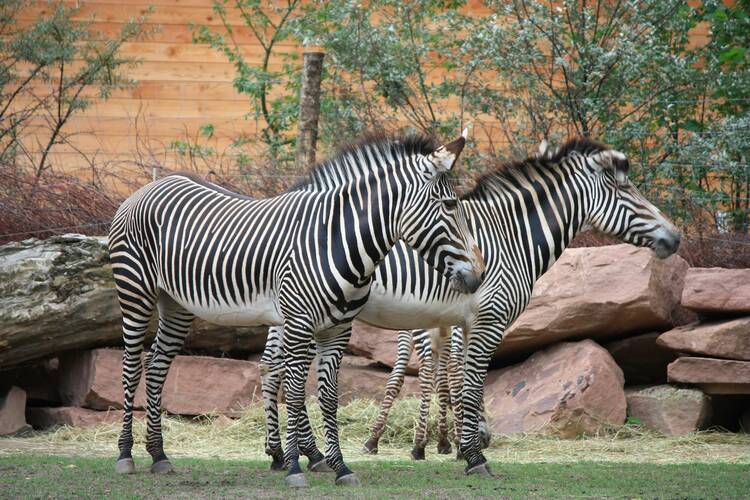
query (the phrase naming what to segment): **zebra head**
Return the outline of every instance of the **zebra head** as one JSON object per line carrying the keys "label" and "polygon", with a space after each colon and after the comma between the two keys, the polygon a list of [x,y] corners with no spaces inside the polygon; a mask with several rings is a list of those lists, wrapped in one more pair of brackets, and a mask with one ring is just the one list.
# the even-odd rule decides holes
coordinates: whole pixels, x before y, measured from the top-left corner
{"label": "zebra head", "polygon": [[597,147],[583,154],[582,158],[590,176],[590,184],[592,188],[588,218],[585,222],[601,232],[614,236],[634,245],[653,249],[657,257],[665,258],[676,252],[679,246],[681,237],[679,230],[664,216],[660,210],[646,199],[627,177],[629,163],[626,155],[618,151],[593,143]]}
{"label": "zebra head", "polygon": [[414,161],[418,178],[416,187],[405,204],[399,228],[399,237],[417,251],[427,263],[451,280],[452,288],[463,293],[474,293],[484,280],[485,264],[481,253],[469,229],[463,206],[458,198],[448,173],[453,167],[465,144],[467,129],[460,138],[448,144],[442,145],[430,153],[416,156]]}

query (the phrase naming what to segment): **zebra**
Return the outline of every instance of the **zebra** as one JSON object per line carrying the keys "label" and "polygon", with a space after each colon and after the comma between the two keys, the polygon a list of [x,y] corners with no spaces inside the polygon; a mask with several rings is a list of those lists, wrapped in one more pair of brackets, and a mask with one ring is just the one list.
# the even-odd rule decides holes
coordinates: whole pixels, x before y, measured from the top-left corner
{"label": "zebra", "polygon": [[303,408],[305,379],[316,348],[319,357],[318,388],[325,421],[327,454],[315,456],[336,471],[336,484],[355,484],[359,481],[342,459],[336,424],[338,367],[351,333],[351,322],[368,300],[373,270],[400,238],[449,280],[458,293],[472,293],[481,284],[484,264],[448,175],[464,146],[465,136],[441,147],[433,138],[414,135],[397,137],[371,137],[346,149],[315,167],[301,184],[281,195],[264,200],[245,197],[187,175],[171,175],[143,187],[125,201],[114,216],[109,236],[110,257],[121,310],[125,349],[123,359],[124,414],[116,472],[134,473],[132,425],[133,398],[142,372],[141,352],[148,325],[156,307],[159,319],[156,337],[146,358],[147,418],[147,449],[153,460],[151,471],[158,474],[174,470],[163,449],[161,426],[161,391],[172,360],[181,347],[195,316],[215,323],[232,326],[285,325],[286,378],[285,387],[289,411],[286,461],[289,465],[288,486],[307,486],[300,467],[296,426]]}
{"label": "zebra", "polygon": [[[431,270],[410,250],[403,245],[397,244],[376,271],[370,298],[357,320],[390,330],[461,326],[463,334],[461,351],[451,355],[451,363],[457,363],[449,372],[463,374],[455,390],[454,410],[460,442],[458,452],[466,460],[466,474],[491,474],[482,451],[478,429],[483,398],[483,388],[489,362],[507,329],[528,304],[535,281],[549,269],[577,233],[592,228],[635,245],[653,249],[657,257],[665,258],[677,251],[680,241],[680,232],[655,206],[645,199],[627,177],[629,163],[625,154],[587,138],[574,138],[553,152],[543,143],[539,152],[522,161],[502,163],[479,179],[473,189],[462,196],[471,229],[486,260],[485,283],[472,295],[459,295],[452,291],[438,274]],[[278,388],[279,370],[270,369],[263,381],[263,396],[268,399]],[[278,339],[270,338],[262,361],[278,364],[284,352],[268,352],[278,346]],[[276,418],[267,418],[268,448],[277,445]],[[308,423],[301,423],[306,449],[317,450]],[[377,438],[365,443],[370,450],[377,448]],[[266,401],[267,412],[275,410],[275,401]],[[284,336],[283,329],[274,329],[272,336]]]}
{"label": "zebra", "polygon": [[[427,441],[427,428],[431,398],[434,390],[438,397],[437,450],[438,454],[450,454],[452,449],[448,435],[447,416],[448,408],[460,399],[462,370],[463,344],[464,338],[462,328],[454,325],[452,329],[444,327],[429,329],[402,330],[397,333],[397,355],[391,373],[388,378],[378,415],[372,427],[371,433],[363,448],[366,454],[377,454],[379,440],[385,429],[389,412],[403,385],[406,369],[413,349],[417,352],[419,385],[421,396],[419,415],[415,429],[414,446],[411,452],[412,459],[424,460]],[[481,449],[489,447],[491,436],[482,404],[479,413],[478,431]],[[453,418],[458,423],[454,427],[456,445],[460,437],[457,431],[460,426],[459,419]],[[462,458],[459,450],[456,458]]]}
{"label": "zebra", "polygon": [[[417,352],[419,384],[421,396],[419,415],[415,429],[414,446],[411,452],[412,459],[424,460],[427,441],[427,426],[432,393],[436,393],[438,399],[437,450],[438,454],[448,454],[453,451],[448,436],[447,414],[449,406],[460,398],[460,364],[456,365],[456,353],[463,353],[463,333],[461,327],[455,326],[451,329],[444,327],[429,329],[402,330],[397,333],[397,355],[390,375],[387,381],[379,413],[372,427],[370,438],[365,443],[363,449],[366,454],[377,454],[379,440],[385,429],[389,412],[403,385],[406,369],[413,350]],[[482,406],[479,413],[478,429],[481,448],[487,448],[491,440],[491,436]],[[455,438],[457,445],[459,437],[456,433]],[[456,458],[462,458],[459,452]]]}

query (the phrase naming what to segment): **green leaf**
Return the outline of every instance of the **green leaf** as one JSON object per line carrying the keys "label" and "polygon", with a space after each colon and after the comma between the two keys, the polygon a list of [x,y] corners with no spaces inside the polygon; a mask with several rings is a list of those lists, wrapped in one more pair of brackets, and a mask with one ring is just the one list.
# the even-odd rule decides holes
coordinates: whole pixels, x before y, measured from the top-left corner
{"label": "green leaf", "polygon": [[719,60],[723,63],[730,62],[737,63],[741,63],[745,58],[746,49],[742,47],[732,47],[731,49],[724,51],[719,54]]}
{"label": "green leaf", "polygon": [[702,131],[703,129],[703,125],[699,122],[693,119],[691,119],[687,121],[682,125],[682,129],[692,132],[698,133]]}

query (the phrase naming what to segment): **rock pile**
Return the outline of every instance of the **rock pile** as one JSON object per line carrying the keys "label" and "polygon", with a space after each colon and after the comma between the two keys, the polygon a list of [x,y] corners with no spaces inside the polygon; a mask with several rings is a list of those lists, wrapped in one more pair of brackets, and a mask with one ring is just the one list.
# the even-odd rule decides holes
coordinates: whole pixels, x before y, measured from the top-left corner
{"label": "rock pile", "polygon": [[[486,388],[486,404],[494,433],[549,432],[564,436],[598,433],[612,425],[622,425],[627,418],[667,434],[683,434],[715,424],[746,429],[750,426],[750,270],[692,269],[677,255],[660,261],[648,250],[619,244],[608,247],[569,249],[537,285],[529,306],[509,331],[494,357]],[[66,235],[43,241],[29,240],[0,247],[0,435],[59,425],[89,425],[120,420],[122,404],[120,320],[103,238]],[[175,359],[165,386],[162,405],[167,413],[197,415],[212,412],[232,417],[260,396],[259,354],[265,342],[265,329],[231,329],[198,322],[189,336],[184,353]],[[389,371],[373,364],[392,366],[396,351],[396,333],[357,324],[339,377],[341,402],[357,398],[381,399]],[[402,394],[416,395],[419,387],[415,377],[408,375]],[[134,401],[140,416],[146,403],[143,379]],[[314,366],[306,393],[315,394]],[[416,358],[411,358],[410,373],[416,373]]]}

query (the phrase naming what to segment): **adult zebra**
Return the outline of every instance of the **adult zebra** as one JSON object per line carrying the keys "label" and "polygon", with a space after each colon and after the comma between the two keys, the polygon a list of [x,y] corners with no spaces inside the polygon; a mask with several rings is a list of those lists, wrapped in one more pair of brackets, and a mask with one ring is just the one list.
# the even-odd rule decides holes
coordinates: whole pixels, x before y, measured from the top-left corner
{"label": "adult zebra", "polygon": [[110,255],[122,313],[125,350],[123,360],[124,418],[117,472],[134,472],[131,450],[133,397],[140,377],[142,344],[155,306],[159,312],[159,327],[145,366],[148,402],[147,450],[153,458],[152,473],[174,470],[164,452],[161,431],[161,390],[172,360],[181,347],[194,316],[225,325],[284,324],[287,376],[285,388],[289,406],[287,460],[290,465],[287,483],[292,486],[307,485],[298,463],[297,425],[304,402],[304,387],[315,344],[319,357],[318,384],[327,441],[326,461],[337,473],[337,484],[356,484],[356,478],[342,460],[336,425],[338,366],[351,333],[351,322],[368,299],[373,271],[400,237],[462,292],[473,292],[481,284],[484,263],[466,224],[465,217],[446,172],[451,169],[466,142],[464,137],[440,148],[431,138],[411,136],[391,139],[371,139],[347,149],[313,169],[306,182],[291,191],[269,199],[256,200],[183,175],[173,175],[147,185],[126,200],[115,215],[110,232]]}
{"label": "adult zebra", "polygon": [[[592,140],[575,138],[554,152],[544,151],[523,161],[501,165],[478,181],[474,189],[462,197],[472,231],[487,262],[486,281],[475,294],[464,296],[454,293],[437,273],[433,272],[405,246],[397,245],[376,271],[370,299],[358,319],[382,328],[405,329],[463,326],[466,345],[463,355],[464,375],[457,407],[461,435],[460,452],[467,461],[466,473],[490,473],[479,445],[478,424],[488,363],[508,327],[527,306],[535,282],[555,261],[577,233],[590,227],[638,246],[651,247],[661,259],[671,255],[679,246],[680,234],[658,209],[644,198],[627,178],[628,160],[624,154]],[[283,330],[276,328],[268,342],[263,362],[272,363],[264,380],[263,395],[268,399],[278,388],[279,370],[274,370],[283,354],[278,347]],[[315,444],[307,423],[299,423],[304,429],[305,448],[314,452]],[[276,402],[267,400],[267,408],[273,412]],[[378,447],[375,439],[367,442],[368,447]],[[278,432],[269,428],[269,440]],[[271,416],[266,425],[274,425],[276,420]]]}

